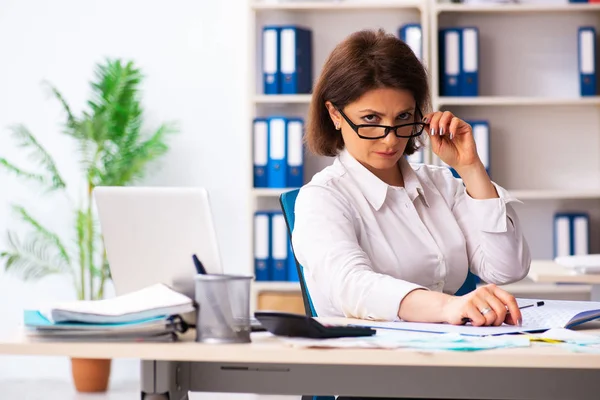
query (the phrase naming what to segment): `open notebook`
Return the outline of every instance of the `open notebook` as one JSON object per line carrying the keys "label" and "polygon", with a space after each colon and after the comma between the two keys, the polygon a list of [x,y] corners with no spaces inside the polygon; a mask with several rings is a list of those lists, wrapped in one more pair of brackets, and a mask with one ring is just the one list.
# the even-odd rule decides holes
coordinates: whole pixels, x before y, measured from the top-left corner
{"label": "open notebook", "polygon": [[65,322],[78,322],[102,324],[107,323],[127,323],[154,318],[187,313],[194,311],[194,303],[190,298],[164,285],[159,283],[134,292],[108,299],[85,301],[75,301],[55,304],[45,309],[38,310],[41,315],[49,321],[54,323]]}
{"label": "open notebook", "polygon": [[[570,328],[588,321],[600,318],[600,302],[574,301],[544,300],[545,305],[541,307],[533,307],[521,310],[524,324],[520,327],[506,324],[498,327],[474,327],[469,324],[460,326],[445,324],[405,322],[401,321],[395,322],[384,322],[368,321],[361,325],[382,329],[392,329],[416,331],[442,333],[457,333],[465,335],[482,336],[526,332],[540,332],[555,328]],[[517,299],[520,307],[539,301],[539,299]]]}

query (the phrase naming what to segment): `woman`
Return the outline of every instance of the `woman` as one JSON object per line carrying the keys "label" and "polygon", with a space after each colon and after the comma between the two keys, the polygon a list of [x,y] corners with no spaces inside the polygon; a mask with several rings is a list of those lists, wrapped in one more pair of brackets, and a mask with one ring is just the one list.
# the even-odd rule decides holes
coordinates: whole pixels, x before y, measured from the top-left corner
{"label": "woman", "polygon": [[[293,242],[296,257],[304,267],[307,286],[319,317],[341,316],[375,320],[396,320],[460,324],[468,317],[474,325],[522,324],[521,315],[514,297],[495,285],[519,281],[527,275],[530,263],[530,253],[517,216],[510,203],[518,200],[490,180],[478,156],[470,125],[447,111],[426,113],[429,95],[426,71],[407,44],[384,32],[361,31],[352,35],[336,47],[326,62],[314,89],[305,139],[309,148],[315,154],[336,157],[334,163],[317,174],[301,189],[296,202]],[[426,165],[410,165],[405,158],[418,148],[417,137],[423,132],[429,136],[433,152],[442,160],[457,171],[462,179],[454,178],[448,168]],[[488,284],[464,296],[453,296],[464,282],[469,269]]]}

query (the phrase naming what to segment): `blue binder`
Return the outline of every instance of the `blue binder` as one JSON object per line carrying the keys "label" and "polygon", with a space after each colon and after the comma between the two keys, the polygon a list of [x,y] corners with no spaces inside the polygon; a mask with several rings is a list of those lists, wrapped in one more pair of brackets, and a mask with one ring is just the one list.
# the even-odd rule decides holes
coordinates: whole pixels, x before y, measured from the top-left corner
{"label": "blue binder", "polygon": [[287,156],[286,183],[287,187],[300,187],[303,185],[304,177],[304,153],[303,138],[304,124],[302,119],[298,118],[287,119]]}
{"label": "blue binder", "polygon": [[597,92],[596,63],[596,32],[595,28],[590,26],[591,27],[580,27],[578,31],[578,65],[580,77],[580,92],[581,96],[595,96]]}
{"label": "blue binder", "polygon": [[287,269],[287,273],[288,281],[295,282],[299,282],[299,278],[298,271],[290,240],[288,238],[288,250]]}
{"label": "blue binder", "polygon": [[281,94],[280,67],[280,44],[280,28],[276,26],[265,26],[263,29],[263,58],[262,62],[263,78],[263,90],[265,94]]}
{"label": "blue binder", "polygon": [[286,119],[282,117],[270,117],[269,122],[268,136],[269,145],[268,162],[267,175],[268,187],[273,188],[286,188],[286,171],[287,167],[286,152]]}
{"label": "blue binder", "polygon": [[584,213],[556,213],[554,217],[554,257],[561,257],[575,255],[584,255],[589,253],[589,214]]}
{"label": "blue binder", "polygon": [[288,235],[286,223],[282,212],[273,212],[271,216],[271,257],[270,278],[274,281],[287,281],[288,261],[288,250],[289,246],[288,241]]}
{"label": "blue binder", "polygon": [[461,61],[460,87],[459,92],[461,96],[479,96],[479,76],[478,72],[479,68],[479,30],[475,27],[465,27],[461,29],[462,63]]}
{"label": "blue binder", "polygon": [[310,93],[312,90],[312,32],[308,29],[296,26],[282,26],[280,33],[280,71],[282,90],[282,94],[293,94]]}
{"label": "blue binder", "polygon": [[422,45],[422,29],[420,24],[415,23],[413,24],[406,24],[400,27],[399,32],[399,38],[403,41],[408,45],[419,60],[422,61],[423,46]]}
{"label": "blue binder", "polygon": [[489,122],[484,120],[475,120],[471,121],[466,121],[471,125],[474,139],[479,157],[483,164],[485,168],[487,173],[491,176],[490,172],[491,162],[490,131]]}
{"label": "blue binder", "polygon": [[255,118],[253,124],[253,154],[254,176],[254,188],[264,188],[268,187],[268,177],[267,173],[268,157],[269,148],[268,147],[268,120],[264,118]]}
{"label": "blue binder", "polygon": [[255,277],[256,281],[269,281],[269,267],[271,262],[270,257],[271,251],[270,247],[271,245],[270,241],[271,219],[269,212],[256,212],[254,216],[254,248],[255,270]]}
{"label": "blue binder", "polygon": [[462,59],[461,52],[461,30],[457,28],[440,29],[439,36],[440,58],[440,77],[441,83],[440,88],[442,96],[460,96],[460,76]]}

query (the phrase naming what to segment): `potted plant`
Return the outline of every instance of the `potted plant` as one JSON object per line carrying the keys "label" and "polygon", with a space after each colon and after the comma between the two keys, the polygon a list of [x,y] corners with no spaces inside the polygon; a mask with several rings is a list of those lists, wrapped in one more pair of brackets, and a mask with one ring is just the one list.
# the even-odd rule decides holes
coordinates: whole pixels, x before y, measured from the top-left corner
{"label": "potted plant", "polygon": [[[13,137],[41,170],[37,172],[26,171],[4,158],[0,157],[0,167],[24,180],[34,181],[47,191],[61,192],[73,207],[73,235],[69,238],[62,238],[40,222],[25,207],[18,205],[12,206],[22,222],[28,226],[28,232],[22,237],[9,230],[6,250],[0,252],[0,259],[6,271],[17,275],[27,281],[37,280],[52,274],[65,274],[71,276],[78,299],[104,299],[106,282],[110,279],[110,272],[95,213],[92,192],[96,186],[122,186],[131,184],[143,177],[148,164],[167,152],[167,136],[177,131],[171,124],[164,124],[146,135],[142,129],[143,119],[139,88],[143,78],[140,70],[131,62],[126,63],[120,60],[108,60],[96,66],[95,78],[91,83],[91,97],[87,103],[87,109],[77,116],[73,114],[65,98],[54,86],[49,85],[53,95],[61,104],[66,116],[62,132],[74,140],[79,150],[81,172],[85,179],[85,185],[77,199],[71,199],[67,190],[68,186],[59,171],[52,157],[25,126],[19,125],[10,128]],[[78,391],[106,391],[112,363],[108,360],[71,359],[71,366],[74,382]]]}

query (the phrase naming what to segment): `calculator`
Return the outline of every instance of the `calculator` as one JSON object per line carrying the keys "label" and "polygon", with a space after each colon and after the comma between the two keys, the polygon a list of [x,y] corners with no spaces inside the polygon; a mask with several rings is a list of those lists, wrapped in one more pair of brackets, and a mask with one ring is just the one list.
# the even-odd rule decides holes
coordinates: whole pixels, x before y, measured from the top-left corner
{"label": "calculator", "polygon": [[333,325],[323,324],[311,317],[304,315],[291,313],[268,311],[255,311],[255,317],[267,331],[275,335],[293,337],[318,338],[332,338],[373,336],[377,330],[368,327],[356,326]]}

